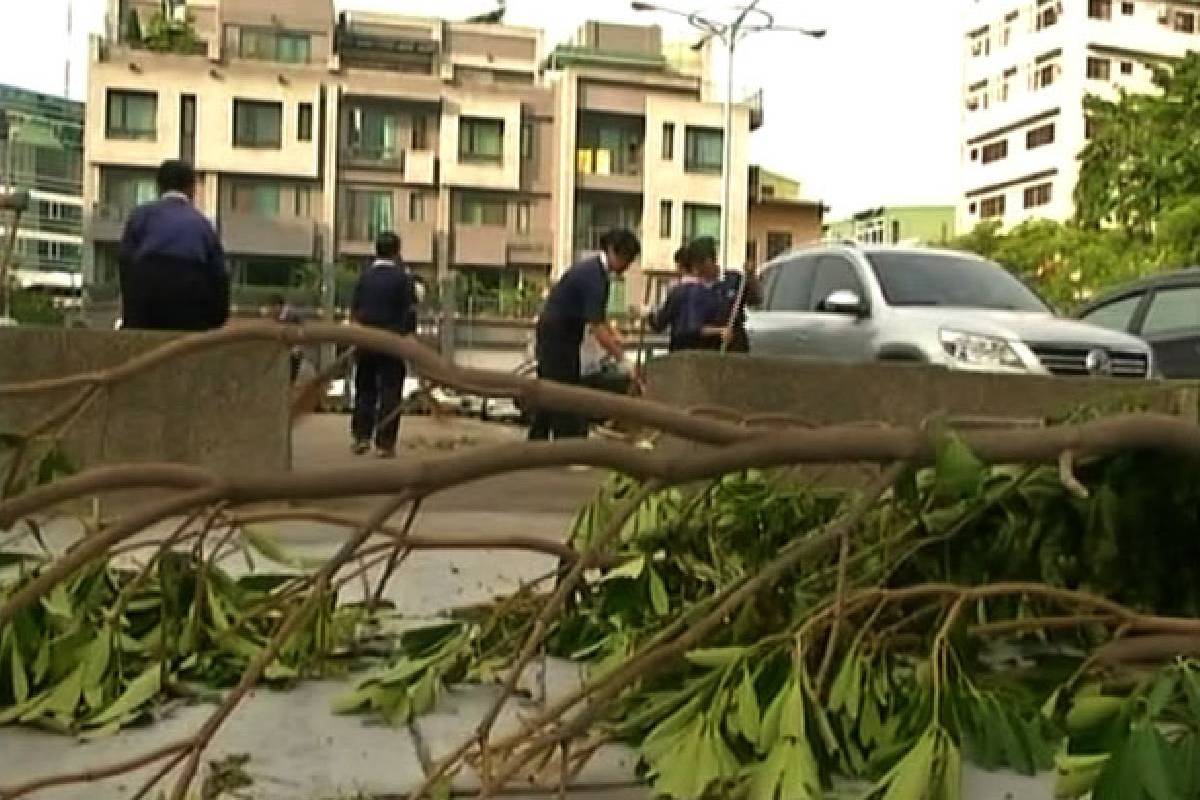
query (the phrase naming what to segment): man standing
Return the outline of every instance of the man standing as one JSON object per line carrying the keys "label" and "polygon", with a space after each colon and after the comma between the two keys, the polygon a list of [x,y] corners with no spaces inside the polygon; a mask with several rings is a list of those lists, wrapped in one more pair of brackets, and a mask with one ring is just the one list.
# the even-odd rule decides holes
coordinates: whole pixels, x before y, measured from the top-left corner
{"label": "man standing", "polygon": [[[373,437],[379,458],[395,458],[399,428],[399,405],[406,373],[404,361],[382,353],[359,349],[356,356],[355,377],[355,400],[352,418],[353,452],[359,456],[368,452]],[[393,232],[383,232],[376,240],[376,260],[361,276],[354,293],[351,311],[352,320],[358,324],[382,329],[399,334],[410,334],[410,314],[413,304],[413,281],[399,260],[400,240]]]}
{"label": "man standing", "polygon": [[186,331],[203,331],[224,326],[229,316],[230,282],[219,237],[210,223],[193,205],[196,177],[191,165],[177,160],[167,160],[160,166],[157,174],[158,200],[140,206],[132,212],[123,232],[118,258],[122,303],[122,328]]}
{"label": "man standing", "polygon": [[[578,384],[581,379],[581,347],[586,333],[590,332],[601,347],[618,362],[624,360],[624,350],[619,333],[606,319],[611,275],[621,276],[640,255],[641,247],[636,235],[627,230],[612,230],[601,237],[599,255],[578,262],[565,273],[549,293],[537,324],[536,353],[539,378],[569,384]],[[579,415],[538,409],[534,414],[529,434],[530,440],[541,440],[586,437],[588,421]]]}

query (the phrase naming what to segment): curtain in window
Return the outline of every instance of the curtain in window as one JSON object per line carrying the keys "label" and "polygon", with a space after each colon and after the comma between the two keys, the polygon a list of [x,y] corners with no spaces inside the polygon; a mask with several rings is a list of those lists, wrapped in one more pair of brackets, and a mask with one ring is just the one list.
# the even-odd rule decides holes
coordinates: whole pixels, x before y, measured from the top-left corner
{"label": "curtain in window", "polygon": [[280,211],[280,187],[263,185],[254,187],[251,194],[251,207],[252,213],[263,216],[278,216]]}
{"label": "curtain in window", "polygon": [[368,208],[368,238],[374,240],[381,232],[395,231],[394,204],[394,198],[392,193],[371,193],[367,198]]}
{"label": "curtain in window", "polygon": [[707,134],[697,135],[695,142],[696,160],[699,165],[720,165],[722,160],[722,152],[723,146],[722,137],[718,134]]}
{"label": "curtain in window", "polygon": [[281,35],[278,41],[278,57],[281,62],[290,63],[308,63],[310,59],[310,40],[308,36],[288,35]]}

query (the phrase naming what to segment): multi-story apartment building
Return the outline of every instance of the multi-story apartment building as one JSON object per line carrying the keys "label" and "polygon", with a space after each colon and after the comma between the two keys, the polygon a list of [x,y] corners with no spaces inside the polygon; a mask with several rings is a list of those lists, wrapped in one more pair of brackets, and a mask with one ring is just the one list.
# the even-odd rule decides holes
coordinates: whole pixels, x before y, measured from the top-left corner
{"label": "multi-story apartment building", "polygon": [[845,219],[832,222],[825,226],[825,238],[831,240],[854,240],[865,244],[932,245],[943,244],[955,237],[955,224],[956,208],[950,205],[940,206],[887,206],[862,210]]}
{"label": "multi-story apartment building", "polygon": [[1193,0],[977,0],[970,5],[964,45],[964,114],[962,158],[963,193],[958,205],[958,229],[965,232],[984,220],[998,220],[1007,228],[1032,218],[1066,219],[1073,215],[1073,193],[1079,174],[1078,157],[1089,135],[1083,100],[1090,94],[1115,99],[1119,92],[1153,92],[1153,70],[1168,59],[1200,47],[1200,3]]}
{"label": "multi-story apartment building", "polygon": [[[669,241],[717,230],[712,218],[720,197],[720,105],[704,102],[702,75],[675,68],[656,29],[588,24],[582,40],[547,57],[540,29],[357,12],[334,13],[331,0],[293,0],[285,9],[251,0],[187,0],[176,13],[190,18],[190,30],[166,48],[129,35],[132,14],[143,32],[162,6],[150,0],[110,0],[111,29],[93,47],[89,97],[85,195],[93,212],[89,229],[94,283],[109,286],[115,278],[116,243],[129,209],[153,195],[152,168],[166,157],[190,159],[202,177],[197,202],[219,227],[242,298],[288,285],[314,290],[321,276],[340,275],[343,290],[354,272],[329,265],[359,265],[369,260],[376,233],[390,228],[401,235],[404,259],[429,279],[457,278],[464,311],[514,313],[530,308],[554,273],[595,243],[593,233],[599,226],[621,224],[662,235],[648,236],[646,264],[669,266]],[[745,165],[745,136],[736,136],[734,164]],[[739,107],[740,130],[748,131],[748,110]],[[670,204],[670,221],[659,224],[659,214]],[[657,170],[653,185],[643,178]]]}
{"label": "multi-story apartment building", "polygon": [[[14,277],[19,285],[49,289],[77,290],[81,267],[82,221],[83,105],[67,99],[0,85],[0,187],[30,191],[31,201],[18,226],[14,257]],[[7,236],[8,219],[0,219],[0,235]]]}

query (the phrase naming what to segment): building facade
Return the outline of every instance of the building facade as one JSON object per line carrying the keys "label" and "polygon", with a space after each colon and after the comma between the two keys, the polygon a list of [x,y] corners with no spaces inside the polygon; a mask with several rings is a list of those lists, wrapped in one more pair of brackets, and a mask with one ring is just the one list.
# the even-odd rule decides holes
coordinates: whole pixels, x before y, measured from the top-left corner
{"label": "building facade", "polygon": [[821,238],[823,217],[826,210],[822,202],[802,198],[800,182],[753,165],[750,170],[746,255],[747,262],[761,265],[790,250],[817,242]]}
{"label": "building facade", "polygon": [[873,208],[861,211],[845,219],[829,223],[825,229],[825,238],[831,240],[860,242],[865,244],[934,245],[946,243],[956,235],[956,209],[953,205],[940,206],[893,206]]}
{"label": "building facade", "polygon": [[1193,0],[1025,0],[977,0],[970,6],[964,44],[963,125],[962,166],[963,192],[958,205],[958,228],[966,232],[982,221],[996,220],[1006,229],[1032,218],[1068,219],[1074,214],[1073,193],[1079,174],[1078,156],[1088,139],[1083,99],[1090,94],[1115,99],[1120,92],[1153,92],[1153,69],[1200,46],[1200,3]]}
{"label": "building facade", "polygon": [[[713,142],[690,132],[720,126],[720,105],[704,102],[702,76],[682,73],[668,60],[658,30],[588,23],[575,44],[547,56],[540,29],[351,11],[335,14],[330,0],[294,0],[285,11],[254,0],[190,0],[176,13],[182,33],[168,45],[139,38],[140,31],[161,30],[161,4],[147,0],[110,0],[110,30],[92,46],[84,189],[89,212],[89,277],[98,297],[113,296],[117,242],[130,209],[153,196],[153,168],[166,157],[190,160],[200,176],[197,204],[217,225],[228,253],[238,299],[251,306],[264,295],[288,286],[299,303],[344,296],[382,229],[399,233],[406,262],[437,285],[453,283],[461,312],[521,316],[535,312],[547,283],[577,256],[595,247],[597,229],[622,223],[643,232],[647,265],[669,264],[658,251],[659,210],[671,201],[673,241],[681,236],[690,212],[695,233],[709,232],[709,218],[689,208],[719,204],[719,160],[711,162]],[[745,135],[735,138],[735,164],[745,164]],[[688,147],[694,148],[704,171],[693,175]],[[662,186],[644,181],[651,169],[663,170]],[[626,61],[601,64],[615,46]],[[675,127],[677,143],[661,141],[668,123]],[[739,109],[740,129],[749,132],[748,110]],[[675,147],[677,157],[650,158]],[[627,282],[641,287],[640,272]]]}
{"label": "building facade", "polygon": [[[12,276],[18,285],[55,290],[55,294],[69,294],[79,286],[83,245],[82,224],[83,105],[77,102],[0,84],[0,186],[5,190],[28,190],[31,201],[17,228]],[[9,220],[0,218],[0,234],[7,238]]]}

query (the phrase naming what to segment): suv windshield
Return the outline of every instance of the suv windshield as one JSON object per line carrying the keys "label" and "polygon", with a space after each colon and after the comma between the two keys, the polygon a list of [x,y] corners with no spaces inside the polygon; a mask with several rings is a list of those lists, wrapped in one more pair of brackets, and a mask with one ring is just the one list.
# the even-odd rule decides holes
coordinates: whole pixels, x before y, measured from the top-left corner
{"label": "suv windshield", "polygon": [[997,264],[971,257],[939,253],[899,252],[876,252],[866,254],[887,301],[891,306],[939,306],[1035,312],[1048,312],[1046,305],[1017,279]]}

